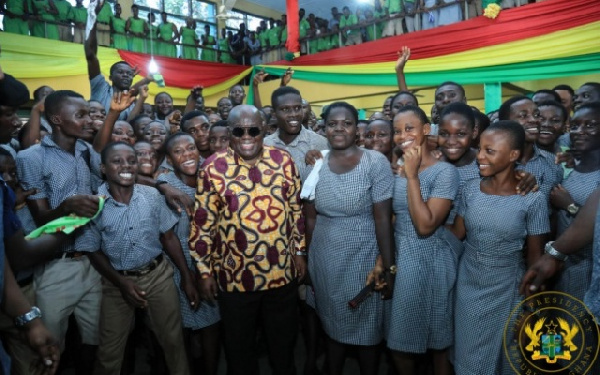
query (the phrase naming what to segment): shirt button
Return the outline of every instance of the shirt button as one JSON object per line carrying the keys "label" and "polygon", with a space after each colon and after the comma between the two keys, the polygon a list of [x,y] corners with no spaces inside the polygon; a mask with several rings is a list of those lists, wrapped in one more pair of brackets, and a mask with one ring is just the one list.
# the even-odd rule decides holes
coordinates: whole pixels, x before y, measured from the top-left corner
{"label": "shirt button", "polygon": [[133,230],[133,227],[129,227],[129,230]]}

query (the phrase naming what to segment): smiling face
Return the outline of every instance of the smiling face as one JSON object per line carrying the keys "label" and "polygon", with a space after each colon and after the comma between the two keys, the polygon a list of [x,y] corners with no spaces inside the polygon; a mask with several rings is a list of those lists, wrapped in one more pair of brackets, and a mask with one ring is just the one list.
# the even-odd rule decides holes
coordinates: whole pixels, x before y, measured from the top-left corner
{"label": "smiling face", "polygon": [[336,107],[331,109],[325,121],[326,132],[326,136],[333,150],[345,150],[356,144],[356,141],[358,129],[356,121],[352,113],[347,108],[341,107]]}
{"label": "smiling face", "polygon": [[211,128],[209,132],[209,141],[210,149],[211,153],[213,153],[227,149],[229,146],[231,136],[228,128],[221,126],[217,126]]}
{"label": "smiling face", "polygon": [[[236,154],[237,154],[248,164],[254,165],[261,155],[263,148],[263,140],[264,136],[263,125],[263,120],[259,112],[254,106],[241,105],[234,108],[229,119],[229,126],[232,136],[230,140],[230,146]],[[253,136],[255,129],[259,129],[259,133]],[[235,136],[239,131],[243,133],[239,136]],[[241,130],[236,130],[237,127]]]}
{"label": "smiling face", "polygon": [[275,109],[275,117],[277,118],[278,126],[281,132],[288,135],[295,135],[299,134],[302,128],[302,121],[303,117],[302,102],[300,95],[291,93],[290,93],[277,97]]}
{"label": "smiling face", "polygon": [[591,151],[595,151],[600,149],[600,113],[589,108],[585,108],[576,111],[571,121],[571,140],[574,149],[581,153],[585,153]]}
{"label": "smiling face", "polygon": [[173,111],[173,103],[172,98],[167,94],[164,93],[157,95],[155,99],[155,107],[157,112],[159,116],[163,117],[167,115]]}
{"label": "smiling face", "polygon": [[173,167],[176,172],[189,176],[195,176],[197,172],[198,168],[199,153],[196,147],[193,137],[187,135],[177,136],[177,138],[169,142],[167,150],[167,159]]}
{"label": "smiling face", "polygon": [[156,152],[149,143],[143,141],[135,144],[134,147],[137,160],[138,164],[138,174],[145,176],[153,176],[158,164],[157,156]]}
{"label": "smiling face", "polygon": [[525,141],[528,143],[535,143],[539,137],[540,121],[539,110],[533,101],[524,99],[511,104],[510,110],[509,119],[515,121],[516,121],[522,125],[525,131]]}
{"label": "smiling face", "polygon": [[101,171],[106,177],[109,186],[114,185],[125,187],[134,186],[137,174],[137,160],[135,152],[129,145],[114,145],[107,153],[105,162],[101,166]]}
{"label": "smiling face", "polygon": [[455,113],[449,113],[442,118],[439,129],[438,138],[438,145],[440,150],[450,162],[455,162],[457,161],[470,150],[470,145],[474,135],[473,129],[469,125],[467,120],[462,115]]}
{"label": "smiling face", "polygon": [[555,106],[539,106],[540,118],[540,134],[537,141],[539,145],[549,147],[554,145],[559,136],[563,134],[564,124],[561,110]]}
{"label": "smiling face", "polygon": [[429,133],[430,129],[430,124],[426,123],[424,124],[416,113],[409,111],[398,113],[394,118],[393,124],[394,132],[393,141],[400,149],[404,150],[417,147],[424,144]]}
{"label": "smiling face", "polygon": [[596,90],[593,86],[587,85],[582,85],[577,91],[576,89],[575,95],[573,101],[574,106],[574,110],[577,110],[579,106],[586,103],[600,101],[600,90]]}
{"label": "smiling face", "polygon": [[366,131],[368,124],[362,121],[358,123],[357,128],[358,128],[356,142],[357,146],[361,147],[365,146]]}
{"label": "smiling face", "polygon": [[16,136],[18,132],[22,125],[21,120],[18,115],[18,107],[0,106],[0,143],[8,143],[11,139],[11,137]]}
{"label": "smiling face", "polygon": [[227,120],[230,112],[233,107],[231,100],[228,98],[223,98],[218,101],[217,106],[217,110],[220,116],[223,120]]}
{"label": "smiling face", "polygon": [[130,124],[125,121],[117,121],[114,126],[111,136],[111,142],[124,142],[134,146],[135,140],[135,136],[134,131]]}
{"label": "smiling face", "polygon": [[63,101],[58,115],[52,116],[52,121],[59,130],[61,134],[70,137],[74,137],[80,139],[88,139],[96,134],[95,133],[92,121],[89,115],[89,103],[82,98],[68,97]]}
{"label": "smiling face", "polygon": [[167,131],[163,123],[155,122],[150,122],[146,127],[144,131],[144,140],[150,143],[155,151],[159,152],[166,139]]}
{"label": "smiling face", "polygon": [[520,151],[511,149],[510,135],[506,132],[492,131],[484,131],[480,138],[480,148],[477,157],[481,177],[491,177],[511,167],[520,156]]}
{"label": "smiling face", "polygon": [[246,95],[244,89],[239,85],[235,85],[230,89],[229,94],[229,99],[230,99],[233,106],[239,105],[242,104],[244,99]]}
{"label": "smiling face", "polygon": [[383,154],[387,156],[390,154],[393,148],[392,135],[391,128],[388,122],[380,120],[376,120],[367,125],[366,131],[365,148],[378,151]]}

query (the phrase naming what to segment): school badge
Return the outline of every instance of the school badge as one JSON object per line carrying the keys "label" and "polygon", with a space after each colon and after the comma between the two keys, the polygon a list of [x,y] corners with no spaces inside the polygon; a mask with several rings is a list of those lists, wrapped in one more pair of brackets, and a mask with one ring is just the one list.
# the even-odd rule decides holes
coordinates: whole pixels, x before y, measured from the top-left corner
{"label": "school badge", "polygon": [[504,336],[504,350],[514,371],[518,374],[545,374],[552,373],[585,374],[589,373],[598,355],[598,340],[600,333],[597,325],[592,315],[584,304],[577,299],[567,294],[559,292],[543,292],[530,297],[521,302],[512,313],[505,327]]}

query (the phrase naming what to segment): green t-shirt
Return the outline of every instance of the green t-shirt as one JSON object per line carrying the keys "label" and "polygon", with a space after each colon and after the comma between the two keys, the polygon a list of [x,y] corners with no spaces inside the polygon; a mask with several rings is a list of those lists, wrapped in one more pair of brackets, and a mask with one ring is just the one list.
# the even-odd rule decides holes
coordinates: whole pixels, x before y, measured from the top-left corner
{"label": "green t-shirt", "polygon": [[6,8],[7,10],[15,15],[19,16],[24,14],[24,0],[7,0],[6,3]]}
{"label": "green t-shirt", "polygon": [[280,37],[281,27],[277,26],[268,30],[268,35],[269,43],[271,47],[280,45]]}
{"label": "green t-shirt", "polygon": [[113,15],[113,13],[109,4],[105,1],[100,11],[97,16],[97,22],[100,22],[106,24],[110,23],[110,21]]}
{"label": "green t-shirt", "polygon": [[281,39],[281,42],[284,43],[287,41],[287,27],[283,28],[280,39]]}
{"label": "green t-shirt", "polygon": [[[349,17],[343,16],[341,17],[339,26],[341,30],[345,27],[349,27],[358,24],[358,19],[356,15],[352,14],[348,16]],[[352,30],[348,30],[347,33],[349,35],[354,35],[360,33],[360,30],[356,29]]]}
{"label": "green t-shirt", "polygon": [[261,47],[265,47],[267,46],[267,42],[269,38],[269,30],[265,30],[258,34],[258,38],[260,42]]}
{"label": "green t-shirt", "polygon": [[69,15],[69,18],[72,22],[77,23],[81,23],[85,24],[87,19],[87,10],[84,6],[79,7],[75,6],[76,7],[71,7]]}
{"label": "green t-shirt", "polygon": [[401,0],[387,0],[385,5],[388,10],[389,14],[392,14],[399,13],[402,11],[402,7]]}
{"label": "green t-shirt", "polygon": [[57,18],[59,21],[68,21],[70,12],[70,10],[72,7],[70,3],[69,3],[65,0],[54,0],[54,3],[58,11],[58,15]]}
{"label": "green t-shirt", "polygon": [[299,37],[302,38],[306,37],[307,33],[307,29],[308,31],[310,29],[310,25],[308,21],[304,18],[301,21],[300,19],[299,28]]}

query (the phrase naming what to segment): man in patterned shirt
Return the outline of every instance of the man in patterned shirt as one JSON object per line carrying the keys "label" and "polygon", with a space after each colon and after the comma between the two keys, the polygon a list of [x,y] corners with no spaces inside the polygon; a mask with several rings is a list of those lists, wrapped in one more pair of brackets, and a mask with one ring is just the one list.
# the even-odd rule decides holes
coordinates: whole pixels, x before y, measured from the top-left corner
{"label": "man in patterned shirt", "polygon": [[257,354],[255,350],[255,337],[258,320],[262,321],[269,349],[270,361],[274,374],[295,374],[293,354],[298,325],[297,306],[297,279],[301,280],[306,273],[304,226],[299,194],[301,183],[296,167],[290,155],[285,151],[263,145],[264,130],[260,113],[255,106],[240,105],[233,108],[228,118],[231,133],[230,148],[216,153],[207,159],[199,176],[196,198],[196,210],[190,232],[190,248],[201,276],[200,292],[203,299],[213,301],[218,293],[224,331],[224,345],[230,374],[258,374]]}

